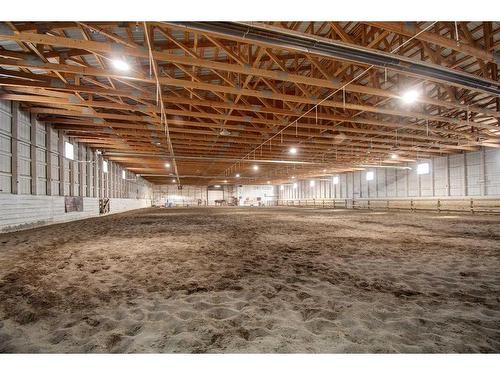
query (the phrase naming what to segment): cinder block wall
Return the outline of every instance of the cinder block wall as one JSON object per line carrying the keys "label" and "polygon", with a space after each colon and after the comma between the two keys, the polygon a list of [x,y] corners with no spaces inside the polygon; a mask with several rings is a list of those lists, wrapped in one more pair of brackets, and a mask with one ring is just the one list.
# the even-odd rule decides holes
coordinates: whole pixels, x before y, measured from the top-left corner
{"label": "cinder block wall", "polygon": [[[111,198],[111,213],[149,206],[152,198],[152,184],[125,169],[125,180],[122,175],[123,167],[112,161],[106,161],[108,165],[108,173],[103,172],[104,159],[93,150],[85,145],[77,142],[47,124],[38,121],[28,113],[19,109],[18,103],[0,100],[0,231],[11,230],[10,228],[21,228],[79,219],[99,215],[98,198]],[[64,213],[64,196],[75,196],[84,197],[84,211]],[[74,161],[64,157],[64,147],[66,141],[74,145]]]}

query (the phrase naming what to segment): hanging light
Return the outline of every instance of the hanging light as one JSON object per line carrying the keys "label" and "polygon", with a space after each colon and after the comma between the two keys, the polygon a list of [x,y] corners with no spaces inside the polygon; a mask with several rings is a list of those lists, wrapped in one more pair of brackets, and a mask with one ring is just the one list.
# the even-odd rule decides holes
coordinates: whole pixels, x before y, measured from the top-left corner
{"label": "hanging light", "polygon": [[238,172],[235,176],[236,178],[240,178],[240,174]]}
{"label": "hanging light", "polygon": [[130,65],[125,61],[121,59],[115,59],[111,61],[115,69],[122,71],[129,71],[130,69]]}
{"label": "hanging light", "polygon": [[410,104],[414,102],[418,99],[419,95],[420,94],[416,91],[414,90],[410,90],[406,92],[401,96],[402,101],[407,104]]}
{"label": "hanging light", "polygon": [[289,150],[289,153],[293,155],[297,154],[297,148],[293,147],[292,146]]}
{"label": "hanging light", "polygon": [[170,166],[170,163],[166,162],[168,163],[165,163],[165,167],[168,168],[170,168],[171,164]]}
{"label": "hanging light", "polygon": [[259,170],[259,166],[257,165],[253,165],[252,169],[255,171],[258,171]]}

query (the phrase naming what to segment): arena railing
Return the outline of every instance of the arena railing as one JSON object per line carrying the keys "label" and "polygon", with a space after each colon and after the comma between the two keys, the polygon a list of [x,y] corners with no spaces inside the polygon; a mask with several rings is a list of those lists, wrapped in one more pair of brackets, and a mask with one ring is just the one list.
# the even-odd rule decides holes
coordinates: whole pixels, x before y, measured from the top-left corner
{"label": "arena railing", "polygon": [[403,198],[322,198],[316,199],[312,198],[306,199],[278,199],[277,206],[301,207],[305,207],[339,209],[337,208],[350,209],[383,210],[436,211],[439,212],[453,211],[475,213],[500,213],[500,197],[493,197],[425,197]]}

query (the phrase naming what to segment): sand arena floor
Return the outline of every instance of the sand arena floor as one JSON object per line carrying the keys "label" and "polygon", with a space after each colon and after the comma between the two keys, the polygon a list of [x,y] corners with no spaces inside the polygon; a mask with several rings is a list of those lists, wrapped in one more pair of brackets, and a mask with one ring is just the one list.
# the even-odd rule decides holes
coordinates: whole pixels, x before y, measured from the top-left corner
{"label": "sand arena floor", "polygon": [[500,352],[500,217],[449,214],[342,211],[285,208],[216,208],[210,209],[147,209],[82,221],[0,235],[0,352],[363,352]]}

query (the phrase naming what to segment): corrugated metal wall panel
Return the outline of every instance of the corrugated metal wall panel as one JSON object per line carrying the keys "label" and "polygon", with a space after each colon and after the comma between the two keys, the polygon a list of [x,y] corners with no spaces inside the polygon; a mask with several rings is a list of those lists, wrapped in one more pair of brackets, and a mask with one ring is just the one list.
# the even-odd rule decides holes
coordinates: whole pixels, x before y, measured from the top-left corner
{"label": "corrugated metal wall panel", "polygon": [[464,178],[465,174],[464,161],[464,156],[460,154],[458,155],[449,155],[449,175],[450,179],[449,183],[450,187],[450,196],[460,196],[464,195]]}

